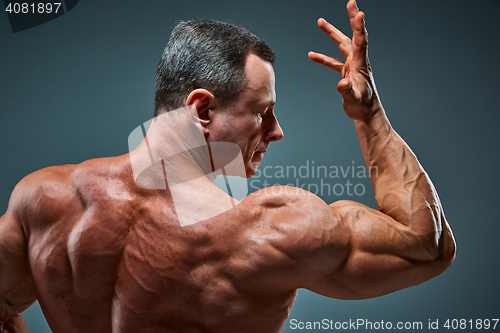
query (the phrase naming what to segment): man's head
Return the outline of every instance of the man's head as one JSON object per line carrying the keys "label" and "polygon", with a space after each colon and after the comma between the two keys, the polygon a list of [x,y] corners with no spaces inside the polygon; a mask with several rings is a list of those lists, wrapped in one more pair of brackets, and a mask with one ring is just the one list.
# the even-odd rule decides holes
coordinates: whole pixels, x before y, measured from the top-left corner
{"label": "man's head", "polygon": [[203,132],[207,142],[229,142],[238,145],[242,153],[247,178],[255,174],[265,152],[272,141],[278,141],[284,136],[274,114],[274,105],[276,100],[274,71],[272,65],[276,55],[265,42],[240,26],[217,21],[199,20],[180,23],[174,30],[158,67],[157,74],[155,105],[155,115],[187,105],[194,105],[198,113]]}
{"label": "man's head", "polygon": [[275,59],[275,53],[264,41],[241,26],[213,20],[192,20],[179,23],[173,31],[157,68],[155,95],[155,116],[163,112],[173,110],[184,106],[186,98],[193,90],[201,88],[209,90],[216,97],[219,107],[233,105],[238,99],[240,94],[246,85],[245,64],[247,56],[251,51],[267,62],[273,63]]}

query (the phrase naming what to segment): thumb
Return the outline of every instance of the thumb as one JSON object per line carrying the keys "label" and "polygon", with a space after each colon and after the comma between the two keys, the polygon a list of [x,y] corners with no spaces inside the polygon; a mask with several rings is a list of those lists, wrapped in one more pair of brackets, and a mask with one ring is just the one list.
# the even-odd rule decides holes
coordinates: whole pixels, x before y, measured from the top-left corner
{"label": "thumb", "polygon": [[349,78],[345,78],[341,80],[340,80],[337,86],[337,88],[339,92],[344,98],[351,94],[352,90],[352,84],[350,79]]}

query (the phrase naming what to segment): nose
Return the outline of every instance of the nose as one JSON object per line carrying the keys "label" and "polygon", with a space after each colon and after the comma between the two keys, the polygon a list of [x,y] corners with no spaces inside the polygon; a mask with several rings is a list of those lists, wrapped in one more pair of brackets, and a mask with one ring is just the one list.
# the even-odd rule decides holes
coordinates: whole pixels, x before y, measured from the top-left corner
{"label": "nose", "polygon": [[267,141],[272,142],[281,140],[283,138],[284,134],[278,122],[277,118],[273,115],[272,119],[270,123],[265,132],[264,139]]}

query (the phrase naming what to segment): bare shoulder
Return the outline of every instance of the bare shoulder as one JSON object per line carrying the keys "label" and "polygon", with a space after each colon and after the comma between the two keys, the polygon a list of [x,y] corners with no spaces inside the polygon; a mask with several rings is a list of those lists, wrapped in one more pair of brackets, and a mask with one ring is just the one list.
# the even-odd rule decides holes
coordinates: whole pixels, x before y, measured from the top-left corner
{"label": "bare shoulder", "polygon": [[272,218],[267,221],[274,225],[285,224],[289,226],[296,224],[297,226],[302,228],[316,224],[324,224],[331,225],[340,223],[341,219],[339,214],[325,203],[322,199],[312,193],[299,188],[288,186],[274,186],[262,189],[250,195],[241,202],[255,210],[257,210],[267,218]]}
{"label": "bare shoulder", "polygon": [[10,198],[8,211],[15,214],[18,219],[23,225],[30,224],[34,216],[39,220],[50,219],[51,215],[58,214],[58,210],[69,200],[76,195],[68,180],[76,165],[65,165],[63,166],[54,166],[41,169],[30,174],[25,177],[17,184],[12,193]]}
{"label": "bare shoulder", "polygon": [[17,184],[12,193],[9,203],[9,211],[16,214],[19,222],[26,227],[36,224],[46,225],[56,221],[70,210],[76,214],[84,205],[82,193],[86,191],[91,191],[101,182],[104,177],[104,171],[111,163],[105,159],[94,159],[77,164],[73,164],[47,167],[34,172],[26,176]]}
{"label": "bare shoulder", "polygon": [[[349,232],[341,216],[321,199],[312,193],[298,188],[286,186],[275,186],[260,190],[250,195],[242,201],[244,209],[249,210],[249,214],[253,214],[258,222],[253,228],[254,232],[271,244],[273,251],[278,251],[286,257],[295,272],[294,276],[299,279],[293,281],[296,288],[303,287],[301,278],[311,266],[311,262],[324,262],[324,260],[341,262],[345,259],[350,241]],[[292,276],[288,276],[289,282]]]}
{"label": "bare shoulder", "polygon": [[53,217],[61,214],[61,210],[73,195],[71,190],[68,186],[67,178],[74,166],[63,166],[46,168],[32,173],[21,180],[13,190],[7,211],[0,219],[0,323],[16,316],[30,306],[37,299],[30,265],[28,245],[31,232],[38,223],[38,229],[50,230],[44,227]]}

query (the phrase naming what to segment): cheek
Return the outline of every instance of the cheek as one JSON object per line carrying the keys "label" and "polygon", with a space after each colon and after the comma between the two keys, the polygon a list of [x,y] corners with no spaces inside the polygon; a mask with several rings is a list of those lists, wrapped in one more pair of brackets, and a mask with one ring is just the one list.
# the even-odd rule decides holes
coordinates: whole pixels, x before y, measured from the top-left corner
{"label": "cheek", "polygon": [[240,127],[239,133],[237,139],[241,144],[240,146],[244,146],[248,151],[248,149],[253,150],[259,141],[261,137],[260,124],[256,124],[254,119],[253,122],[245,124],[245,126]]}
{"label": "cheek", "polygon": [[262,125],[258,118],[255,117],[255,114],[250,114],[243,117],[236,119],[229,117],[223,119],[219,119],[217,131],[216,132],[220,135],[214,137],[214,141],[218,141],[231,142],[236,144],[240,147],[243,158],[248,163],[252,157],[256,147],[261,139],[261,127]]}
{"label": "cheek", "polygon": [[249,133],[248,137],[247,135],[246,145],[247,153],[252,156],[257,146],[260,141],[261,136],[259,131],[254,131],[251,133]]}

